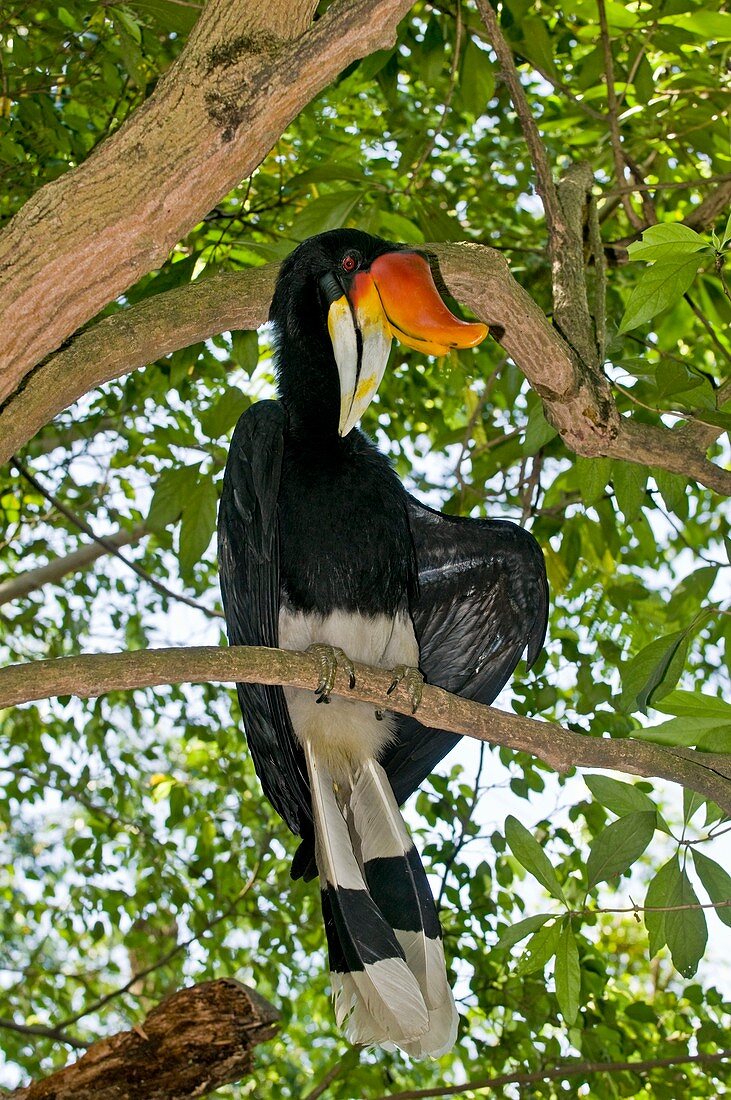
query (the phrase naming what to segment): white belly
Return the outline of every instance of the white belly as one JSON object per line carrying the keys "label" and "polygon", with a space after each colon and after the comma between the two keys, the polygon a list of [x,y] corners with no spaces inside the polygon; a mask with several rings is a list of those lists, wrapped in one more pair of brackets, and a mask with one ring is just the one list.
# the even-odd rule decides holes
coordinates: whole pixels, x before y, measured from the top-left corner
{"label": "white belly", "polygon": [[[335,779],[346,780],[365,759],[377,758],[393,735],[394,718],[386,714],[380,722],[372,705],[332,696],[329,704],[319,704],[313,692],[285,687],[285,695],[295,735],[303,744],[308,741]],[[279,646],[284,649],[305,651],[310,644],[317,642],[339,647],[354,661],[379,667],[391,668],[398,664],[418,666],[419,652],[410,616],[403,614],[394,619],[381,615],[373,617],[338,611],[326,616],[293,612],[282,607],[279,618]]]}

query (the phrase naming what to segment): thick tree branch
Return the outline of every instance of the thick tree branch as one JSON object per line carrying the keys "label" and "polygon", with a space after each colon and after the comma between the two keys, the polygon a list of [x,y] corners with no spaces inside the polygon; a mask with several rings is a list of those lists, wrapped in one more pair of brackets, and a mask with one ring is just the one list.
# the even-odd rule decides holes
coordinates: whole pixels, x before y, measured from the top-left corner
{"label": "thick tree branch", "polygon": [[[693,478],[722,494],[731,495],[731,472],[724,471],[679,440],[677,431],[620,418],[607,387],[596,388],[597,374],[580,368],[572,351],[527,292],[514,279],[503,256],[494,249],[474,244],[442,244],[425,246],[439,263],[439,271],[449,291],[492,327],[502,345],[543,400],[547,416],[570,449],[585,456],[605,455],[664,468]],[[156,296],[107,318],[77,336],[31,376],[26,386],[0,412],[0,463],[7,460],[50,419],[91,388],[189,344],[199,342],[223,330],[255,328],[266,320],[277,271],[276,264],[217,276]]]}
{"label": "thick tree branch", "polygon": [[[61,694],[90,698],[112,691],[140,689],[169,683],[240,682],[275,684],[314,690],[319,680],[319,663],[313,655],[258,647],[195,647],[86,655],[12,665],[0,670],[0,709]],[[560,772],[576,767],[618,770],[649,777],[664,778],[687,787],[716,802],[726,812],[731,814],[731,754],[712,754],[684,748],[671,748],[632,739],[597,738],[570,731],[555,723],[545,723],[475,703],[426,684],[419,712],[420,721],[431,728],[439,728],[535,755]],[[410,713],[410,700],[401,686],[387,696],[392,677],[387,670],[356,664],[357,685],[351,691],[347,673],[339,672],[333,693],[405,714]]]}
{"label": "thick tree branch", "polygon": [[29,375],[24,385],[0,410],[0,462],[5,462],[46,423],[92,388],[153,362],[181,348],[195,344],[221,331],[256,328],[265,323],[279,265],[271,264],[234,274],[224,274],[201,280],[147,299],[132,307],[115,313],[75,336],[58,352]]}
{"label": "thick tree branch", "polygon": [[78,1061],[44,1079],[8,1094],[8,1100],[141,1100],[186,1100],[207,1095],[222,1086],[249,1076],[252,1071],[252,1053],[255,1045],[274,1037],[278,1012],[257,993],[233,979],[219,979],[179,990],[153,1009],[140,1026],[104,1039],[92,1045]]}
{"label": "thick tree branch", "polygon": [[148,101],[82,164],[36,192],[0,236],[0,318],[0,401],[15,391],[31,369],[72,333],[146,273],[163,263],[171,247],[241,180],[258,166],[291,119],[349,63],[393,42],[397,22],[408,10],[413,0],[336,0],[318,21],[312,22],[317,0],[209,0],[178,61],[167,72]]}

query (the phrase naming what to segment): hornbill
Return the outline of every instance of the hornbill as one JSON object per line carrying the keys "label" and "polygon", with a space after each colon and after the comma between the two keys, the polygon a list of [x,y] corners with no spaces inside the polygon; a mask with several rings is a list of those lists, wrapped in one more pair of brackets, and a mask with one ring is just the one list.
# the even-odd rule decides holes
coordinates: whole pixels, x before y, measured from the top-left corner
{"label": "hornbill", "polygon": [[439,296],[426,258],[416,250],[349,229],[326,232],[301,243],[282,264],[271,307],[279,401],[261,401],[243,412],[232,437],[219,514],[219,552],[222,594],[230,643],[314,651],[322,667],[318,692],[249,684],[237,685],[248,742],[266,796],[301,842],[292,864],[293,878],[319,875],[336,1019],[353,1043],[396,1045],[414,1057],[444,1053],[455,1042],[458,1018],[446,972],[439,920],[424,869],[398,809],[460,737],[344,697],[329,697],[338,663],[354,675],[350,659],[394,670],[393,686],[403,680],[416,710],[423,680],[484,703],[492,703],[526,649],[529,665],[541,650],[546,628],[547,589],[543,556],[533,537],[510,521],[455,518],[422,505],[404,489],[386,457],[355,426],[372,399],[386,368],[392,337],[429,356],[480,343],[487,326],[456,319]]}

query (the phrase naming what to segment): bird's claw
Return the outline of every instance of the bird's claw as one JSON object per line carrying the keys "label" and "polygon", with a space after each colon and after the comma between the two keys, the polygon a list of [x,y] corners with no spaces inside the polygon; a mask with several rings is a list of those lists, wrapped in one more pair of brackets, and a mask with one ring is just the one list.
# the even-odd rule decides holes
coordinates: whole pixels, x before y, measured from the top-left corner
{"label": "bird's claw", "polygon": [[415,714],[421,702],[424,678],[419,669],[413,666],[397,665],[392,671],[393,679],[390,686],[387,690],[387,695],[391,695],[402,683],[412,705],[411,713]]}
{"label": "bird's claw", "polygon": [[341,648],[322,643],[313,643],[307,648],[307,652],[312,654],[318,658],[320,666],[318,683],[315,693],[318,697],[316,702],[328,704],[330,700],[330,694],[334,686],[339,666],[343,667],[349,675],[349,688],[354,689],[356,681],[354,664]]}

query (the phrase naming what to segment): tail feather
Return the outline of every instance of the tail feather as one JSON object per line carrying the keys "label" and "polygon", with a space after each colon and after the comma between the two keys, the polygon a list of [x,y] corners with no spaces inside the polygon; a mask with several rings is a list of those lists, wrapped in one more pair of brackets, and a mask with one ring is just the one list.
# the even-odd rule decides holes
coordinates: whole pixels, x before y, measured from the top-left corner
{"label": "tail feather", "polygon": [[393,1042],[401,1046],[417,1041],[429,1026],[429,1015],[417,982],[406,963],[403,950],[396,936],[369,894],[344,815],[335,793],[332,777],[316,758],[311,746],[306,746],[306,757],[312,794],[317,866],[321,880],[322,903],[330,957],[332,985],[336,1019],[352,1043],[361,1044]]}
{"label": "tail feather", "polygon": [[437,1056],[452,1048],[456,1038],[458,1017],[447,975],[439,921],[424,868],[407,830],[386,774],[377,761],[369,760],[358,770],[353,783],[348,814],[352,832],[356,836],[369,892],[385,919],[395,931],[410,970],[418,982],[429,1016],[428,1030],[414,1042],[399,1045],[412,1056],[427,1054]]}

